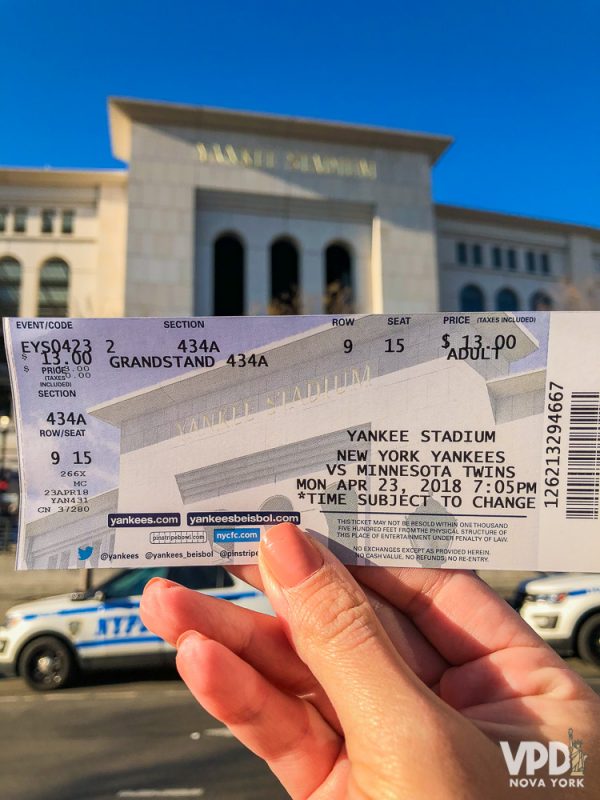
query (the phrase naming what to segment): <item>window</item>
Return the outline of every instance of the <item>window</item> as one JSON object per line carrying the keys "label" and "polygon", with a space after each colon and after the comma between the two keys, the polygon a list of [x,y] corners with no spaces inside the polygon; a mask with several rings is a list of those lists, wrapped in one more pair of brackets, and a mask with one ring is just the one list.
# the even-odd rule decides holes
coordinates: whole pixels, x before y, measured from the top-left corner
{"label": "window", "polygon": [[54,258],[45,262],[40,270],[38,308],[38,317],[68,317],[69,273],[69,268],[65,260]]}
{"label": "window", "polygon": [[492,261],[494,268],[502,268],[503,264],[503,260],[502,256],[503,256],[502,248],[497,246],[492,248]]}
{"label": "window", "polygon": [[545,292],[541,291],[537,291],[531,296],[530,303],[531,309],[535,311],[548,311],[553,309],[553,302],[550,296]]}
{"label": "window", "polygon": [[549,253],[542,253],[540,257],[541,271],[543,275],[549,275],[551,271]]}
{"label": "window", "polygon": [[121,573],[96,587],[96,589],[102,591],[107,599],[117,599],[141,595],[146,584],[151,578],[156,577],[166,578],[168,571],[168,567],[132,569]]}
{"label": "window", "polygon": [[509,288],[503,288],[497,293],[496,300],[496,307],[498,311],[519,311],[519,301],[515,292]]}
{"label": "window", "polygon": [[325,253],[325,313],[332,314],[354,313],[352,269],[351,256],[347,246],[340,243],[334,243],[327,247]]}
{"label": "window", "polygon": [[301,314],[300,307],[299,278],[299,256],[297,248],[293,242],[286,238],[281,238],[272,243],[270,251],[271,273],[271,299],[269,309],[269,314]]}
{"label": "window", "polygon": [[473,264],[476,266],[481,266],[483,263],[483,254],[481,245],[475,243],[472,248],[472,252]]}
{"label": "window", "polygon": [[61,230],[62,234],[71,235],[74,231],[74,222],[75,212],[72,210],[63,210],[62,215],[62,219]]}
{"label": "window", "polygon": [[22,233],[26,232],[27,220],[27,209],[23,208],[16,208],[14,214],[14,233]]}
{"label": "window", "polygon": [[0,258],[0,317],[9,316],[19,316],[21,276],[21,267],[18,261],[11,257]]}
{"label": "window", "polygon": [[468,259],[467,258],[467,245],[463,242],[459,242],[456,246],[456,259],[459,264],[466,264]]}
{"label": "window", "polygon": [[0,345],[3,354],[0,360],[0,415],[11,417],[13,416],[12,397],[8,372],[8,367],[4,353],[5,349],[4,340],[2,331],[0,331]]}
{"label": "window", "polygon": [[477,286],[473,284],[465,285],[460,293],[460,310],[464,312],[470,312],[485,311],[485,302],[482,290]]}
{"label": "window", "polygon": [[536,271],[536,254],[529,250],[526,254],[526,263],[528,272],[533,273]]}
{"label": "window", "polygon": [[213,313],[217,316],[236,316],[245,314],[245,256],[243,244],[235,234],[223,234],[214,242],[213,263],[213,274],[214,278],[213,293]]}
{"label": "window", "polygon": [[193,566],[189,567],[172,567],[169,569],[168,578],[181,584],[187,588],[195,590],[201,590],[228,587],[233,585],[233,581],[229,574],[221,567],[217,566]]}
{"label": "window", "polygon": [[508,267],[509,270],[514,271],[517,269],[517,255],[515,249],[510,249],[507,251]]}
{"label": "window", "polygon": [[[9,316],[18,316],[20,302],[21,266],[16,259],[7,256],[0,259],[0,317]],[[12,402],[6,357],[2,330],[0,329],[0,415],[11,416]]]}
{"label": "window", "polygon": [[7,209],[0,208],[0,233],[6,232],[6,226],[8,213]]}
{"label": "window", "polygon": [[49,234],[53,233],[54,225],[54,221],[55,211],[50,209],[42,209],[42,215],[41,232],[44,234]]}

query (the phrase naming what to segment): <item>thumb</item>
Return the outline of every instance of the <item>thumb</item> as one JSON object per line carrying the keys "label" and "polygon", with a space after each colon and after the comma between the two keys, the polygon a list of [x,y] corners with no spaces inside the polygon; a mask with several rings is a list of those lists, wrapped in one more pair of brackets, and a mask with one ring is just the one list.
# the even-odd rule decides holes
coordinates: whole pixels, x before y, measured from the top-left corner
{"label": "thumb", "polygon": [[285,523],[271,528],[261,542],[259,564],[266,592],[278,615],[287,627],[288,634],[301,658],[309,667],[328,695],[337,713],[344,731],[349,755],[354,747],[358,756],[364,756],[364,747],[371,745],[381,750],[381,720],[394,719],[394,738],[403,739],[413,728],[415,718],[421,719],[434,697],[407,666],[393,646],[363,591],[343,565],[328,551],[293,525]]}

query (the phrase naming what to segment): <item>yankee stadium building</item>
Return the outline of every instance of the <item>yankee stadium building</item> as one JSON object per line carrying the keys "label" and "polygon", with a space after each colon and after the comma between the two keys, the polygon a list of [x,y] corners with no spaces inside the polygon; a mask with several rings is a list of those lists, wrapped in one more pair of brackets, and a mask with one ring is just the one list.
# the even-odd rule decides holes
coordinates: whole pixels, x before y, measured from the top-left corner
{"label": "yankee stadium building", "polygon": [[[433,203],[431,189],[432,168],[452,142],[449,137],[272,115],[115,98],[108,103],[112,151],[127,167],[116,171],[0,168],[0,312],[2,316],[154,316],[288,313],[407,312],[600,308],[600,229]],[[5,366],[0,365],[0,415],[10,415],[10,398]]]}

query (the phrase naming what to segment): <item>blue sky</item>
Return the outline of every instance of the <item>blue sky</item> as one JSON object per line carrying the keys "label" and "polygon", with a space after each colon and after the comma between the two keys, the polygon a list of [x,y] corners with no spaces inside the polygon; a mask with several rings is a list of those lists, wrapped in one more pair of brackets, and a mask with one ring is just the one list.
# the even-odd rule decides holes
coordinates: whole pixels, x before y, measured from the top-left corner
{"label": "blue sky", "polygon": [[434,196],[439,201],[600,226],[600,2],[593,0],[507,0],[494,4],[478,0],[383,2],[261,0],[257,3],[135,0],[60,0],[0,0],[3,69],[0,81],[0,164],[17,166],[104,167],[119,166],[110,153],[106,113],[106,96],[118,95],[305,116],[449,134],[457,141],[434,170]]}

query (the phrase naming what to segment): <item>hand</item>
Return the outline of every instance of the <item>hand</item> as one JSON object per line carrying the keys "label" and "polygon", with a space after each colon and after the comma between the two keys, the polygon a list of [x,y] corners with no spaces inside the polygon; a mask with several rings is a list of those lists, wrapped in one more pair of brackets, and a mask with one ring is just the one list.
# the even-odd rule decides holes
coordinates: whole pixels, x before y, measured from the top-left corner
{"label": "hand", "polygon": [[235,573],[267,592],[278,617],[262,615],[155,578],[145,589],[140,613],[146,626],[178,648],[177,668],[197,700],[268,764],[292,797],[319,800],[410,798],[477,800],[538,796],[522,789],[509,788],[509,774],[497,741],[508,740],[516,747],[522,740],[565,741],[571,727],[589,755],[584,790],[545,789],[539,796],[598,798],[600,788],[597,739],[600,700],[491,589],[471,573],[461,571],[367,567],[345,568],[331,553],[292,525],[282,524],[269,530],[261,544],[259,567],[237,567]]}

